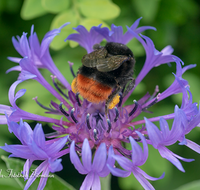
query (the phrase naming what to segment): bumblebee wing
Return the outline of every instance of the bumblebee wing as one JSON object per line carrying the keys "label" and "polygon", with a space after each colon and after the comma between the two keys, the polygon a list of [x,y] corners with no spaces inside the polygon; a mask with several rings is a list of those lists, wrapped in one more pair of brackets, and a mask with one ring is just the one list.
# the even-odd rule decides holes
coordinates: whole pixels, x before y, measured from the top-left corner
{"label": "bumblebee wing", "polygon": [[103,47],[104,48],[98,49],[90,53],[85,55],[84,57],[83,55],[82,61],[81,59],[83,65],[87,67],[96,67],[98,63],[96,62],[100,59],[101,59],[105,58],[107,54],[107,50]]}
{"label": "bumblebee wing", "polygon": [[116,55],[114,56],[108,57],[103,59],[99,59],[98,62],[98,64],[96,66],[97,70],[101,72],[107,72],[115,70],[121,66],[122,64],[130,59],[131,58],[125,55]]}

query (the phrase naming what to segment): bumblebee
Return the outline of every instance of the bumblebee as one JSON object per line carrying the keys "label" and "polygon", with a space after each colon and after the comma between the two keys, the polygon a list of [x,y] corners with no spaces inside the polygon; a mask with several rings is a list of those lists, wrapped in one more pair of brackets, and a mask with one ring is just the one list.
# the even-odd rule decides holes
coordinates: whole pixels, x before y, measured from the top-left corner
{"label": "bumblebee", "polygon": [[98,43],[93,46],[94,51],[90,53],[83,56],[82,61],[82,65],[79,69],[76,77],[73,81],[71,86],[74,93],[79,93],[82,97],[90,102],[98,104],[105,101],[105,113],[107,114],[109,109],[113,109],[119,102],[120,98],[119,93],[120,93],[124,96],[134,87],[135,81],[133,77],[135,61],[134,56],[131,50],[125,45],[120,43],[112,42],[107,42],[105,46],[100,46]]}

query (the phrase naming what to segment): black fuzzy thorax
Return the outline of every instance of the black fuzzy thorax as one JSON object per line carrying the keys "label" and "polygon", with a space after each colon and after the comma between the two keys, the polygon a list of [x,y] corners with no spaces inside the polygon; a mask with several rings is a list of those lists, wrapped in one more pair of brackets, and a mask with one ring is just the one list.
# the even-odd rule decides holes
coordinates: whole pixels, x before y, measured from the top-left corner
{"label": "black fuzzy thorax", "polygon": [[122,43],[108,42],[105,46],[105,47],[108,52],[108,54],[115,55],[127,55],[129,58],[129,56],[133,58],[134,58],[133,52],[126,46],[123,44]]}
{"label": "black fuzzy thorax", "polygon": [[84,76],[92,79],[104,85],[114,88],[118,85],[122,87],[124,87],[133,75],[134,72],[133,72],[135,61],[131,56],[130,61],[128,61],[124,62],[118,69],[108,72],[101,72],[99,71],[95,68],[86,67],[84,66],[80,67],[78,73],[82,74]]}

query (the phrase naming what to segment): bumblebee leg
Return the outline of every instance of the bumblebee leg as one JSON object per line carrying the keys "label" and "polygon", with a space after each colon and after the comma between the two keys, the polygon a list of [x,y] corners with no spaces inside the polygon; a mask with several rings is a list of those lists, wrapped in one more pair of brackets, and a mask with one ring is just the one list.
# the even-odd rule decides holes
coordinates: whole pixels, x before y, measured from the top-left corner
{"label": "bumblebee leg", "polygon": [[106,101],[105,108],[106,119],[107,118],[109,117],[107,117],[109,106],[109,105],[113,100],[116,95],[121,91],[121,86],[117,86],[117,87],[113,92],[108,98]]}
{"label": "bumblebee leg", "polygon": [[130,90],[134,88],[135,84],[135,80],[133,77],[130,82],[127,86],[123,94],[123,98],[124,97],[128,94]]}

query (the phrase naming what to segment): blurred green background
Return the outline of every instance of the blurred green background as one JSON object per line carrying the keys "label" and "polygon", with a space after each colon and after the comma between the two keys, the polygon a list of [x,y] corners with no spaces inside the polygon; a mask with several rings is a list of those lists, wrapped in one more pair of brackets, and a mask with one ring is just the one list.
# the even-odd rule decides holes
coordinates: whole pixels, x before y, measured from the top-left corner
{"label": "blurred green background", "polygon": [[[101,23],[105,26],[109,26],[113,23],[118,26],[121,25],[126,32],[126,25],[131,26],[134,21],[140,17],[143,17],[139,26],[147,25],[156,27],[158,31],[153,31],[147,30],[144,34],[150,37],[154,41],[156,49],[161,50],[167,45],[171,45],[174,49],[174,54],[181,58],[186,65],[193,64],[197,64],[197,67],[186,72],[183,77],[188,80],[193,94],[194,102],[199,102],[200,98],[200,89],[199,85],[200,79],[199,72],[200,68],[199,64],[200,60],[200,2],[196,0],[109,0],[29,0],[25,1],[19,0],[0,0],[0,62],[1,66],[0,73],[0,103],[9,105],[8,96],[7,96],[9,87],[17,78],[18,74],[16,71],[5,75],[5,71],[16,64],[7,60],[7,56],[19,57],[12,44],[11,37],[17,35],[21,36],[23,32],[28,32],[29,36],[32,23],[41,41],[46,32],[53,28],[55,28],[66,22],[71,22],[51,44],[51,52],[53,59],[58,67],[70,83],[72,81],[72,77],[69,71],[68,61],[74,62],[74,67],[75,73],[81,64],[80,59],[87,52],[82,48],[71,42],[62,42],[68,35],[73,32],[72,28],[82,24],[88,28]],[[194,181],[193,189],[200,189],[198,180],[200,179],[200,155],[187,148],[177,144],[170,147],[170,149],[180,156],[188,158],[195,158],[195,161],[191,163],[182,163],[185,169],[186,173],[182,173],[170,163],[160,157],[157,151],[149,147],[149,157],[146,164],[142,168],[150,175],[156,177],[160,176],[165,170],[165,178],[152,183],[156,189],[169,190],[169,189],[188,190],[193,188],[184,185]],[[159,85],[160,92],[164,91],[174,80],[175,64],[173,62],[170,68],[167,64],[153,69],[136,89],[127,104],[131,103],[133,99],[140,99],[148,90],[152,95],[156,85]],[[47,106],[52,98],[51,95],[34,82],[30,81],[30,83],[21,84],[20,88],[26,88],[27,92],[23,98],[18,102],[21,108],[39,114],[44,114],[42,109],[39,108],[31,98],[38,96],[40,102]],[[173,112],[175,104],[181,105],[181,95],[175,95],[155,105],[150,109],[155,114],[143,114],[147,117],[157,116]],[[62,162],[65,169],[57,174],[78,189],[82,182],[83,176],[79,175],[71,165],[68,156],[64,156]],[[111,189],[134,190],[138,190],[142,189],[141,185],[131,176],[125,179],[112,177],[112,185]],[[133,50],[136,60],[135,76],[137,76],[143,65],[145,58],[145,53],[141,45],[137,41],[133,40],[127,45]],[[14,136],[9,133],[6,126],[1,126],[0,131],[0,146],[4,145],[5,142],[9,144],[18,142]],[[199,144],[200,144],[200,131],[197,127],[186,137]],[[0,181],[0,189],[10,183],[17,183],[12,179],[2,179]],[[0,161],[0,169],[6,170],[3,161]],[[50,81],[49,73],[43,70],[43,74],[48,78],[46,79]],[[8,155],[8,154],[0,149],[0,155]]]}

